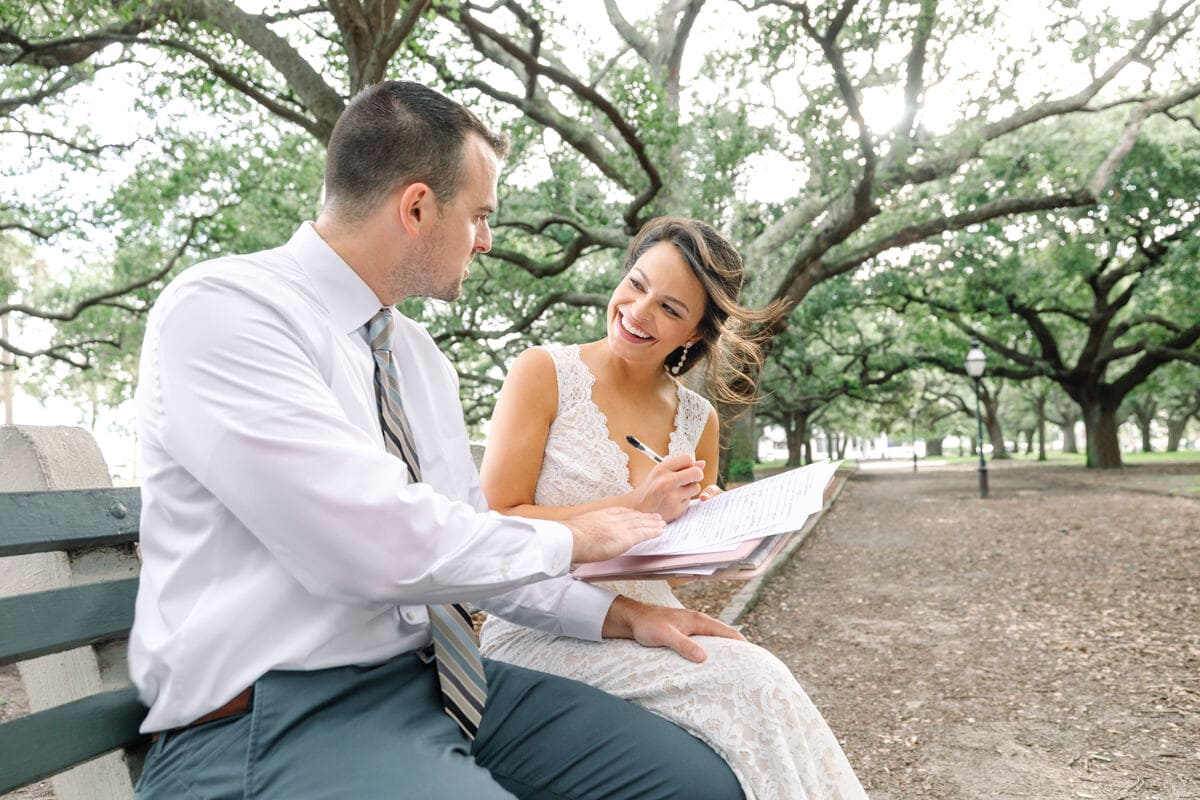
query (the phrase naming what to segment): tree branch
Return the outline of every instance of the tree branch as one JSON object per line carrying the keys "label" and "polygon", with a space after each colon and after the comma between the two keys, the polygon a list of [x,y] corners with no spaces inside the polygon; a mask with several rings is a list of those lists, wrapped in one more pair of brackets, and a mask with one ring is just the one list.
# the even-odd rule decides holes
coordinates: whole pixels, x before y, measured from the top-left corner
{"label": "tree branch", "polygon": [[558,304],[580,307],[606,307],[608,300],[607,295],[558,291],[549,294],[540,299],[536,305],[521,318],[515,321],[506,329],[495,331],[483,330],[476,328],[463,328],[441,332],[432,338],[439,343],[453,339],[494,339],[522,332],[526,330],[535,322],[552,306]]}
{"label": "tree branch", "polygon": [[5,339],[0,338],[0,350],[10,353],[14,356],[20,357],[30,360],[40,357],[46,357],[63,362],[77,369],[87,369],[91,367],[91,360],[85,356],[81,358],[73,358],[71,353],[96,345],[104,345],[118,349],[122,348],[120,340],[101,339],[87,339],[74,342],[61,344],[38,350],[26,350],[15,345]]}
{"label": "tree branch", "polygon": [[469,3],[462,6],[460,16],[463,24],[494,42],[507,54],[518,61],[530,76],[545,76],[566,88],[583,101],[596,109],[612,124],[631,151],[648,180],[648,184],[626,209],[623,215],[627,230],[632,235],[640,227],[638,215],[641,209],[648,205],[662,187],[662,179],[656,167],[650,159],[645,144],[638,134],[615,106],[591,87],[561,69],[545,64],[511,40],[472,15]]}
{"label": "tree branch", "polygon": [[[315,118],[316,137],[326,143],[334,123],[344,108],[343,98],[330,87],[308,61],[284,39],[268,27],[278,16],[249,14],[230,0],[161,0],[135,11],[131,19],[98,30],[90,34],[42,42],[26,42],[8,28],[2,29],[4,42],[15,43],[19,52],[4,63],[26,63],[49,69],[79,64],[115,42],[142,42],[140,35],[165,23],[187,21],[212,25],[248,46],[268,62],[297,94],[306,108]],[[210,68],[214,56],[200,59]],[[192,47],[184,51],[199,58]],[[267,106],[273,113],[277,113],[276,107]]]}
{"label": "tree branch", "polygon": [[0,231],[7,230],[22,230],[39,239],[44,241],[49,239],[71,226],[65,224],[50,230],[35,227],[25,223],[19,222],[10,222],[0,221]]}
{"label": "tree branch", "polygon": [[623,41],[628,45],[645,61],[650,62],[655,61],[652,43],[633,26],[626,19],[621,12],[615,0],[604,0],[605,9],[610,22]]}
{"label": "tree branch", "polygon": [[931,38],[936,16],[937,0],[921,0],[913,42],[906,63],[906,80],[904,94],[905,101],[904,112],[893,130],[897,135],[906,140],[910,139],[919,105],[918,101],[924,86],[924,72],[928,42]]}
{"label": "tree branch", "polygon": [[329,132],[325,131],[320,121],[306,116],[272,96],[227,68],[221,61],[197,48],[177,39],[165,38],[145,38],[131,41],[158,45],[183,52],[195,58],[207,67],[212,74],[235,90],[262,106],[271,113],[302,128],[321,141],[327,141]]}
{"label": "tree branch", "polygon": [[1196,322],[1164,343],[1147,345],[1145,352],[1139,360],[1123,375],[1112,383],[1112,389],[1115,398],[1122,399],[1134,388],[1140,384],[1155,370],[1164,364],[1177,360],[1200,365],[1200,353],[1191,348],[1200,340],[1200,322]]}
{"label": "tree branch", "polygon": [[173,270],[195,237],[200,223],[214,217],[215,213],[191,218],[185,237],[173,254],[161,268],[143,278],[80,300],[68,309],[60,311],[47,311],[21,303],[0,305],[0,317],[12,313],[16,313],[35,318],[65,322],[78,318],[82,312],[91,307],[105,304],[109,301],[128,294],[163,278]]}

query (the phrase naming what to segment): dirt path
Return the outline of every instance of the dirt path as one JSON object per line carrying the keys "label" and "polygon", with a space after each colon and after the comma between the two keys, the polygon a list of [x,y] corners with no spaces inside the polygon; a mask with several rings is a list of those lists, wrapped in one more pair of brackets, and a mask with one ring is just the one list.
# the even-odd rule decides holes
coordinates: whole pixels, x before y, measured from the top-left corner
{"label": "dirt path", "polygon": [[807,542],[767,587],[745,620],[748,636],[783,657],[825,714],[874,800],[965,798],[1200,798],[1200,500],[1151,493],[1156,485],[1200,472],[1199,465],[1138,468],[1136,491],[1114,488],[1111,475],[1088,474],[1084,469],[1016,466],[991,470],[991,498],[980,501],[975,471],[964,467],[920,472],[859,472]]}

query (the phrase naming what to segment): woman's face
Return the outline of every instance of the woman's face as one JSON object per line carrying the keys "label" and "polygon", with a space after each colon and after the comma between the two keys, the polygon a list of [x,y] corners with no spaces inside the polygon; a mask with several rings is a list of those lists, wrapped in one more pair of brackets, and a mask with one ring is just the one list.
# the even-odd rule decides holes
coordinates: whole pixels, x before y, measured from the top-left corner
{"label": "woman's face", "polygon": [[651,246],[635,263],[613,293],[608,305],[608,342],[615,355],[635,361],[645,361],[661,364],[671,352],[698,337],[698,328],[706,308],[707,298],[703,287],[674,246],[668,242],[660,242]]}

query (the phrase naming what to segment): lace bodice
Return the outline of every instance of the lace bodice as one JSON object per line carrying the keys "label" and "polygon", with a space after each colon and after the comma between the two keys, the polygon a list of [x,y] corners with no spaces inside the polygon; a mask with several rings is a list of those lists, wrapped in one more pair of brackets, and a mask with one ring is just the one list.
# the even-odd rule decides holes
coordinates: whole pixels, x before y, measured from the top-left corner
{"label": "lace bodice", "polygon": [[[535,504],[549,506],[575,505],[631,491],[627,454],[611,438],[605,416],[592,400],[593,374],[580,357],[578,345],[544,346],[554,362],[557,374],[558,400],[557,415],[549,430],[541,473],[535,489]],[[711,409],[707,400],[681,384],[677,384],[678,401],[674,428],[670,437],[669,454],[687,453],[694,454]]]}
{"label": "lace bodice", "polygon": [[[535,505],[566,506],[581,504],[631,491],[628,456],[611,437],[606,417],[591,398],[595,377],[581,358],[578,345],[553,345],[545,347],[556,367],[558,394],[557,415],[549,430],[541,471],[535,490]],[[674,426],[669,441],[669,455],[684,453],[694,454],[712,407],[705,398],[677,382],[677,403]],[[622,594],[644,601],[660,604],[678,605],[665,581],[625,581],[600,584]]]}

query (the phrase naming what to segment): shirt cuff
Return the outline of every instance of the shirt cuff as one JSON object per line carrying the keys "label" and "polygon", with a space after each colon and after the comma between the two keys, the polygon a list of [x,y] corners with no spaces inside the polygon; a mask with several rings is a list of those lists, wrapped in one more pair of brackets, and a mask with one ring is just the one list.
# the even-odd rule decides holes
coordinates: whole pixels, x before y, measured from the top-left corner
{"label": "shirt cuff", "polygon": [[573,580],[563,595],[561,606],[561,629],[563,635],[590,641],[601,641],[603,624],[610,607],[617,596],[616,592],[579,580]]}
{"label": "shirt cuff", "polygon": [[552,577],[567,575],[570,570],[574,544],[573,536],[569,528],[558,522],[528,518],[522,518],[534,527],[536,534],[536,540],[545,547],[544,553],[547,574]]}
{"label": "shirt cuff", "polygon": [[[578,580],[572,580],[561,598],[558,611],[561,635],[592,641],[601,641],[604,620],[618,593]],[[570,569],[574,543],[573,535],[568,527],[558,522],[542,520],[530,520],[536,523],[539,534],[544,536],[557,547],[552,563],[555,574],[567,574]]]}

